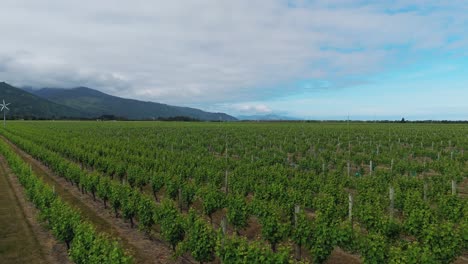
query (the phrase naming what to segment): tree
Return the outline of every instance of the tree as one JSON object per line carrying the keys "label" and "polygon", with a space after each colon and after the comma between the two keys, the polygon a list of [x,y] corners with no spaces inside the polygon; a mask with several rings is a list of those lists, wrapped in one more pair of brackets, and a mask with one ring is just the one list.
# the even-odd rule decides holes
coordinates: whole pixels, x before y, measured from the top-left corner
{"label": "tree", "polygon": [[104,208],[107,208],[107,202],[109,199],[111,195],[111,181],[109,178],[105,177],[100,177],[99,182],[97,186],[97,190],[98,198],[99,196],[102,200],[104,205]]}
{"label": "tree", "polygon": [[224,207],[224,194],[219,191],[214,189],[210,187],[202,191],[203,192],[202,201],[203,210],[204,214],[208,216],[210,220],[210,223],[212,223],[212,215],[215,211]]}
{"label": "tree", "polygon": [[161,175],[157,174],[153,174],[150,181],[152,189],[153,195],[156,201],[158,201],[157,196],[157,194],[164,185],[164,177]]}
{"label": "tree", "polygon": [[87,191],[91,193],[93,197],[94,202],[96,197],[97,196],[95,196],[98,184],[99,184],[99,178],[100,178],[99,174],[95,173],[91,173],[93,174],[86,175],[87,179],[85,187]]}
{"label": "tree", "polygon": [[233,225],[237,234],[238,234],[238,230],[243,228],[248,225],[247,224],[249,214],[247,205],[243,196],[237,195],[231,195],[227,200],[227,219],[229,223]]}
{"label": "tree", "polygon": [[171,244],[173,250],[175,250],[177,244],[183,240],[185,233],[182,216],[179,213],[173,202],[170,200],[166,199],[162,201],[161,205],[158,209],[157,217],[157,221],[159,222],[161,229],[161,233],[165,240]]}
{"label": "tree", "polygon": [[87,263],[112,263],[123,264],[132,263],[133,261],[131,257],[127,256],[117,242],[110,239],[105,235],[99,233],[96,238],[88,254],[90,256]]}
{"label": "tree", "polygon": [[84,264],[89,263],[89,259],[90,255],[89,253],[91,249],[94,245],[96,238],[96,232],[94,228],[91,224],[85,222],[81,222],[76,226],[75,231],[75,236],[69,252],[69,256],[75,263],[80,264]]}
{"label": "tree", "polygon": [[265,244],[258,241],[249,242],[245,237],[232,236],[228,237],[223,236],[220,231],[218,239],[216,252],[222,263],[231,264],[254,263],[277,263],[281,264],[294,263],[290,256],[290,251],[285,247],[280,249],[275,253]]}
{"label": "tree", "polygon": [[460,233],[456,232],[457,230],[454,224],[450,222],[441,222],[443,223],[432,224],[426,229],[423,231],[424,235],[423,236],[422,241],[424,245],[429,247],[431,252],[440,263],[451,263],[461,252],[463,245],[463,240]]}
{"label": "tree", "polygon": [[388,244],[385,237],[383,235],[375,233],[369,233],[361,242],[361,252],[363,259],[363,263],[385,263],[388,256],[389,248]]}
{"label": "tree", "polygon": [[214,255],[216,243],[216,237],[215,233],[211,227],[201,218],[195,215],[194,211],[191,210],[187,219],[186,236],[181,246],[182,251],[189,251],[194,259],[200,262],[200,263],[212,261],[214,259]]}
{"label": "tree", "polygon": [[138,192],[134,190],[127,185],[126,184],[123,188],[123,194],[122,211],[122,215],[124,219],[129,220],[132,228],[134,227],[134,223],[133,219],[136,215],[139,202],[141,194]]}
{"label": "tree", "polygon": [[197,188],[192,182],[188,182],[181,185],[181,197],[179,197],[180,201],[181,211],[185,205],[188,209],[190,207],[194,200]]}
{"label": "tree", "polygon": [[73,240],[76,226],[80,223],[80,218],[79,214],[70,207],[60,200],[56,199],[52,204],[50,209],[49,220],[49,224],[53,232],[57,239],[66,243],[68,250],[70,247],[70,242]]}
{"label": "tree", "polygon": [[310,246],[306,244],[311,240],[312,234],[312,225],[307,219],[305,213],[301,211],[301,212],[297,214],[297,224],[293,228],[292,235],[292,239],[297,245],[299,249],[298,256],[300,259],[301,257],[301,251],[300,251],[302,246]]}
{"label": "tree", "polygon": [[122,206],[122,202],[124,198],[123,189],[120,185],[116,183],[112,183],[111,186],[110,200],[112,208],[114,209],[115,217],[117,218],[119,214],[118,215],[119,210]]}
{"label": "tree", "polygon": [[149,233],[152,227],[155,222],[154,220],[154,216],[156,209],[154,202],[151,199],[144,195],[142,195],[138,202],[138,211],[139,229],[145,231],[145,233]]}
{"label": "tree", "polygon": [[287,224],[280,223],[280,217],[274,212],[261,218],[260,222],[262,226],[261,231],[262,237],[270,243],[272,251],[276,253],[276,248],[277,244],[285,238],[289,229]]}

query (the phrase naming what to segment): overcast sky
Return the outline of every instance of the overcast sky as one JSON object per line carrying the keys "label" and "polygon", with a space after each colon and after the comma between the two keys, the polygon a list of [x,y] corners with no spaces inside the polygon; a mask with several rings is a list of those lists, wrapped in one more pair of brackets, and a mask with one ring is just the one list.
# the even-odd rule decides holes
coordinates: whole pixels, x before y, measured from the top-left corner
{"label": "overcast sky", "polygon": [[189,0],[156,1],[83,0],[77,1],[49,0],[37,1],[1,0],[0,31],[0,80],[19,86],[72,88],[78,86],[88,86],[117,96],[196,107],[211,111],[224,111],[233,115],[270,113],[310,118],[344,118],[348,115],[358,118],[456,119],[468,119],[468,3],[464,0],[438,1],[426,0],[367,1],[335,0],[320,1],[244,0]]}

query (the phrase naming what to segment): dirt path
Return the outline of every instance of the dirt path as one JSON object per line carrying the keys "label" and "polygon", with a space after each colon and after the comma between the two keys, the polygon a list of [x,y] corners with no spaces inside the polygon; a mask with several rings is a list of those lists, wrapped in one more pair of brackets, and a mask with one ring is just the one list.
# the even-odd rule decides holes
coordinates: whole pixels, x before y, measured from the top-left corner
{"label": "dirt path", "polygon": [[326,262],[328,264],[358,264],[362,263],[362,262],[359,256],[348,253],[339,248],[335,248]]}
{"label": "dirt path", "polygon": [[455,264],[467,264],[468,262],[468,253],[466,253],[463,255],[458,257],[454,263]]}
{"label": "dirt path", "polygon": [[59,244],[53,237],[51,233],[36,220],[38,212],[31,203],[25,200],[24,190],[19,183],[17,178],[12,173],[3,156],[0,156],[0,255],[1,263],[70,263],[68,259],[65,245]]}
{"label": "dirt path", "polygon": [[130,227],[130,224],[125,222],[119,218],[115,218],[110,209],[106,210],[101,202],[95,201],[88,195],[84,195],[74,186],[73,186],[64,179],[56,175],[48,168],[5,138],[0,136],[4,141],[8,143],[17,154],[26,162],[31,165],[32,170],[47,183],[55,187],[55,190],[62,199],[79,210],[82,216],[93,224],[97,230],[111,234],[115,237],[119,238],[125,249],[129,250],[134,257],[136,263],[192,263],[186,258],[179,258],[175,260],[172,255],[172,251],[169,246],[159,239],[149,238],[137,230]]}
{"label": "dirt path", "polygon": [[457,192],[460,196],[464,198],[468,198],[468,176],[467,178],[463,178],[465,179],[457,186]]}

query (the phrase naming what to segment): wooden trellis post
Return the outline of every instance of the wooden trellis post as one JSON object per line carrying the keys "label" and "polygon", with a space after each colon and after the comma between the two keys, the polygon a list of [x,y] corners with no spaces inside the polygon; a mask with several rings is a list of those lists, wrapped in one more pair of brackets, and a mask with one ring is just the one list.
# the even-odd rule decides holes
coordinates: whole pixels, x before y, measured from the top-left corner
{"label": "wooden trellis post", "polygon": [[428,187],[427,183],[425,181],[423,188],[424,197],[424,201],[427,201],[427,197]]}
{"label": "wooden trellis post", "polygon": [[349,178],[350,174],[350,161],[348,161],[347,164],[347,175]]}
{"label": "wooden trellis post", "polygon": [[373,164],[371,159],[369,166],[370,171],[370,175],[372,176],[373,168]]}
{"label": "wooden trellis post", "polygon": [[352,227],[353,225],[353,216],[352,212],[353,206],[353,197],[351,193],[349,193],[348,198],[349,198],[348,215],[349,221],[351,225]]}
{"label": "wooden trellis post", "polygon": [[225,158],[227,162],[228,159],[228,145],[226,141],[225,148],[226,148],[225,153]]}
{"label": "wooden trellis post", "polygon": [[179,200],[178,198],[179,205],[179,209],[182,210],[183,203],[182,194],[182,190],[180,187],[178,190],[178,196]]}
{"label": "wooden trellis post", "polygon": [[225,180],[224,178],[225,184],[225,191],[227,195],[228,191],[228,172],[226,169],[225,174]]}
{"label": "wooden trellis post", "polygon": [[390,212],[390,217],[393,218],[394,212],[394,189],[395,188],[391,187],[389,189],[390,206],[389,210]]}
{"label": "wooden trellis post", "polygon": [[[298,226],[298,215],[300,211],[300,207],[299,205],[295,205],[294,210],[294,220],[295,228],[299,227]],[[295,244],[295,255],[297,260],[300,260],[301,258],[302,253],[301,250],[301,246],[299,244]]]}
{"label": "wooden trellis post", "polygon": [[221,220],[220,225],[223,237],[222,242],[221,241],[223,248],[225,244],[225,238],[227,234],[227,221],[226,216],[222,216],[224,217]]}
{"label": "wooden trellis post", "polygon": [[221,227],[223,235],[226,235],[227,229],[227,221],[226,216],[223,216],[222,220],[221,218]]}
{"label": "wooden trellis post", "polygon": [[456,181],[454,180],[451,181],[452,195],[456,195]]}

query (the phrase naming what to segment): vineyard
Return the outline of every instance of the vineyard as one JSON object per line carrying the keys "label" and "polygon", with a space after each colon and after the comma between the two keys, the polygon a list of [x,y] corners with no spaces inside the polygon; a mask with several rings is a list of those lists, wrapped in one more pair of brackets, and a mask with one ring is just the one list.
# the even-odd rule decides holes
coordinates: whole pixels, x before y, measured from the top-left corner
{"label": "vineyard", "polygon": [[27,197],[40,212],[40,219],[45,222],[56,239],[66,245],[69,258],[76,263],[116,263],[149,262],[135,249],[126,248],[129,239],[123,235],[106,233],[95,226],[94,220],[83,214],[78,206],[68,204],[54,188],[32,170],[28,161],[18,155],[20,150],[25,152],[64,180],[60,187],[88,197],[84,204],[97,204],[116,221],[123,221],[128,229],[134,230],[149,243],[158,243],[172,256],[162,261],[155,258],[155,263],[452,263],[468,263],[468,155],[464,152],[468,147],[468,125],[443,124],[315,123],[259,123],[117,122],[88,122],[14,121],[1,131],[0,151],[23,186]]}

